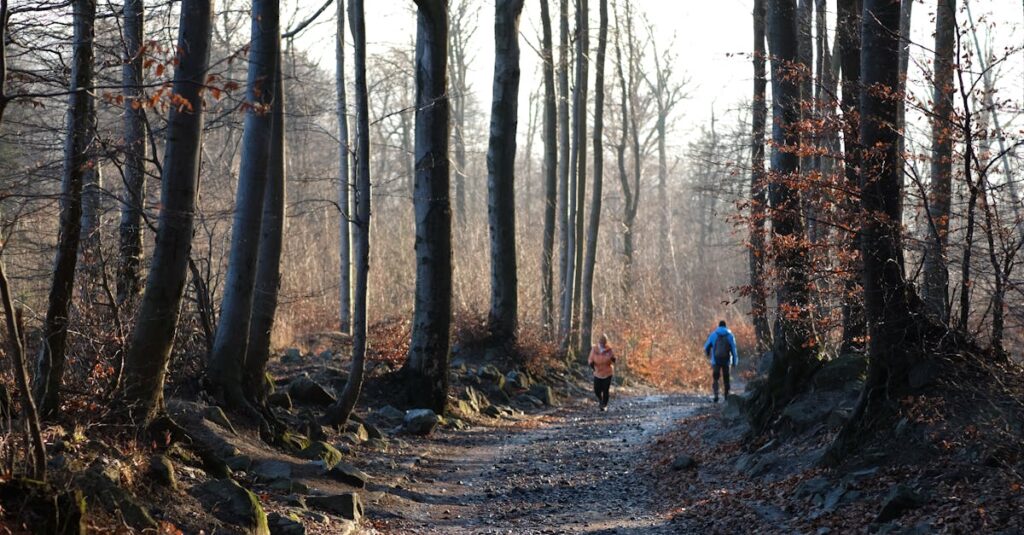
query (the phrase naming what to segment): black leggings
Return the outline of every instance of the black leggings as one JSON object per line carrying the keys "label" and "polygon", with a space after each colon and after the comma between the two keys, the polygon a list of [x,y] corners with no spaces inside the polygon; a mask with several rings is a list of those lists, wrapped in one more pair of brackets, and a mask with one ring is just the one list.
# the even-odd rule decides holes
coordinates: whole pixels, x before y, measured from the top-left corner
{"label": "black leggings", "polygon": [[715,364],[713,367],[713,391],[716,398],[718,397],[719,388],[718,383],[720,375],[721,375],[723,382],[725,395],[728,396],[730,391],[730,367],[727,365],[721,365]]}
{"label": "black leggings", "polygon": [[609,399],[610,386],[613,377],[601,378],[594,377],[594,392],[602,407],[607,406]]}

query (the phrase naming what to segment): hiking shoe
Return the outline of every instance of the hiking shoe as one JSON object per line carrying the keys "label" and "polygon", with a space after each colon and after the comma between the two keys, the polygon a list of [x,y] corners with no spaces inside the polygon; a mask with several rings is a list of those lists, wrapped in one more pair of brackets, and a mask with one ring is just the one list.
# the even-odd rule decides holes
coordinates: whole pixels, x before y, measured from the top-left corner
{"label": "hiking shoe", "polygon": [[719,401],[719,399],[717,395],[713,397],[713,403],[718,403]]}
{"label": "hiking shoe", "polygon": [[600,409],[603,412],[607,412],[608,409],[607,406],[601,406]]}

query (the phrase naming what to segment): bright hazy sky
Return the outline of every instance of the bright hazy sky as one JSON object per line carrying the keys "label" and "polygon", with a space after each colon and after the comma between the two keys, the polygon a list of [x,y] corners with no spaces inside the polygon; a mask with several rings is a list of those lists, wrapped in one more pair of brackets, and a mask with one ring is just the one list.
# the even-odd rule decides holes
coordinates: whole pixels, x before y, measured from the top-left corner
{"label": "bright hazy sky", "polygon": [[[653,22],[659,47],[672,47],[679,59],[675,70],[690,79],[689,98],[681,104],[675,132],[668,141],[669,147],[682,147],[693,138],[699,127],[709,122],[713,106],[719,118],[750,98],[752,69],[748,54],[752,46],[752,0],[634,0],[634,4]],[[395,46],[411,46],[415,35],[415,14],[412,0],[372,0],[366,2],[367,34],[371,53]],[[1024,11],[1019,0],[970,0],[975,22],[985,19],[996,24],[992,39],[986,28],[980,25],[983,46],[991,46],[997,51],[1007,46],[1019,48],[1024,40]],[[493,1],[478,0],[479,16],[469,81],[484,111],[489,110],[493,56]],[[539,0],[527,0],[521,22],[522,74],[520,89],[520,135],[525,130],[527,121],[527,100],[531,91],[541,87],[542,79],[538,70],[539,59],[529,44],[540,45]],[[912,17],[913,57],[908,78],[912,81],[909,90],[925,97],[929,93],[920,67],[930,68],[933,26],[934,0],[916,1]],[[326,71],[334,72],[334,7],[330,7],[317,24],[307,29],[297,44],[307,49]],[[1024,55],[1018,52],[1012,61],[1002,65],[997,84],[1004,92],[1020,100]],[[292,0],[291,7],[285,10],[295,21],[304,18],[322,4],[320,0]],[[596,47],[597,1],[591,0],[591,46]],[[835,31],[834,1],[829,0],[829,30]],[[558,0],[551,0],[552,16],[557,17]],[[606,72],[611,76],[613,57],[610,50]],[[962,25],[966,18],[961,8],[958,18]],[[558,27],[554,20],[555,41],[557,45]],[[962,9],[964,0],[957,2]]]}

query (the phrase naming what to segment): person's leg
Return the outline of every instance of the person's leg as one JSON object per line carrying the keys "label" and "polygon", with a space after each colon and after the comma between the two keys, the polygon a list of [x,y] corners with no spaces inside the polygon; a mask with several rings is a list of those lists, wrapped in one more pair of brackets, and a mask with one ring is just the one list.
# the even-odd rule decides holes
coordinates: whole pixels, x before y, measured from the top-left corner
{"label": "person's leg", "polygon": [[717,364],[713,366],[713,389],[714,401],[717,402],[719,395],[719,384],[718,384],[721,371],[721,367]]}
{"label": "person's leg", "polygon": [[601,388],[602,380],[594,376],[593,381],[593,388],[596,398],[600,403],[602,399],[601,394]]}
{"label": "person's leg", "polygon": [[607,406],[610,398],[610,389],[612,378],[606,378],[602,388],[602,406]]}
{"label": "person's leg", "polygon": [[730,391],[730,366],[727,365],[722,367],[722,374],[724,389],[724,398],[728,398]]}

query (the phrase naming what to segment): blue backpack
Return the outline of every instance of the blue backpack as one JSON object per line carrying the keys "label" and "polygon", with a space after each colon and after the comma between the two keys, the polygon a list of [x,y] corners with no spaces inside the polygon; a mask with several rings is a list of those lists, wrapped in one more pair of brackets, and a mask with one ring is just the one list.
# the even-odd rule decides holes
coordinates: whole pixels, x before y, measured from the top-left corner
{"label": "blue backpack", "polygon": [[728,335],[723,333],[719,333],[715,341],[713,351],[713,357],[715,364],[726,366],[730,365],[731,353],[731,346],[728,339]]}

